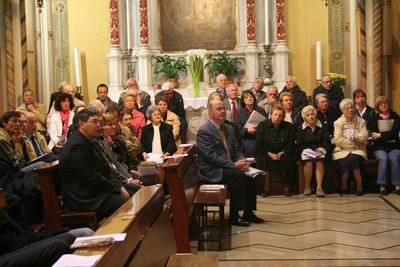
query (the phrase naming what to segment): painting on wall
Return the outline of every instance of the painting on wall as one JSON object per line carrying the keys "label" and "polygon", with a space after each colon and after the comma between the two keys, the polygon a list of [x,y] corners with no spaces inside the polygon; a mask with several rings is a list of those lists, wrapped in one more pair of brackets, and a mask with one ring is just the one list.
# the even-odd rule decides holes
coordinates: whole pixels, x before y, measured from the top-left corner
{"label": "painting on wall", "polygon": [[237,28],[236,19],[236,1],[228,0],[160,0],[159,11],[160,9],[160,23],[161,45],[162,49],[167,52],[176,51],[185,51],[189,49],[226,50],[231,50],[235,48],[236,42],[236,32]]}

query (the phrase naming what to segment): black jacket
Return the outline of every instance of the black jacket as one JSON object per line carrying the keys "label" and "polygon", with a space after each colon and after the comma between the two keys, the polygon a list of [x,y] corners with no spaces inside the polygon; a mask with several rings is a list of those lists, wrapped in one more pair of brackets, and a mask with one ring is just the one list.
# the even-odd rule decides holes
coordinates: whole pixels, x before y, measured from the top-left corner
{"label": "black jacket", "polygon": [[378,150],[382,150],[389,151],[393,149],[400,149],[399,131],[400,129],[400,117],[395,111],[390,111],[390,115],[388,120],[393,120],[393,125],[390,131],[380,132],[378,125],[379,125],[379,121],[384,120],[376,113],[374,113],[370,120],[368,129],[372,132],[381,133],[381,137],[373,141],[372,150],[374,151]]}
{"label": "black jacket", "polygon": [[[160,130],[161,144],[162,150],[165,154],[167,152],[171,155],[176,152],[177,148],[174,139],[172,129],[173,129],[171,125],[162,122],[160,126]],[[144,152],[148,153],[152,152],[152,146],[154,134],[154,131],[153,124],[151,123],[142,128],[142,136],[141,140],[142,146],[142,152]]]}
{"label": "black jacket", "polygon": [[295,87],[291,89],[287,89],[286,85],[279,94],[278,98],[282,92],[289,92],[293,94],[293,109],[298,111],[301,112],[302,108],[306,106],[308,104],[307,97],[306,93],[303,91],[301,89],[297,84]]}
{"label": "black jacket", "polygon": [[64,146],[60,158],[60,166],[62,190],[64,200],[65,208],[69,210],[82,211],[96,211],[107,198],[113,194],[120,195],[122,183],[112,178],[110,170],[104,162],[96,156],[94,144],[89,140],[78,130],[73,132]]}
{"label": "black jacket", "polygon": [[329,100],[329,107],[332,109],[339,109],[339,105],[340,103],[344,98],[344,94],[342,88],[338,86],[334,85],[333,86],[330,90],[327,90],[322,86],[321,85],[314,89],[313,94],[313,103],[315,107],[317,107],[316,98],[317,94],[323,93],[327,95]]}
{"label": "black jacket", "polygon": [[313,132],[309,126],[304,127],[302,125],[297,128],[296,138],[298,153],[300,154],[305,149],[309,148],[314,150],[318,148],[322,148],[328,153],[331,148],[331,143],[329,134],[328,129],[324,126],[320,127],[315,125],[315,129]]}

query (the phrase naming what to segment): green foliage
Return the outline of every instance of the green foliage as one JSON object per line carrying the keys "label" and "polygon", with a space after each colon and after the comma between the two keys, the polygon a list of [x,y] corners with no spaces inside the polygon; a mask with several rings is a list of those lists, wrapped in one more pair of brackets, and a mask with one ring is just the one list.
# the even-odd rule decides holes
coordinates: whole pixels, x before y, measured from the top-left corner
{"label": "green foliage", "polygon": [[156,56],[152,57],[155,59],[156,64],[154,70],[154,74],[158,74],[163,73],[168,77],[166,78],[174,78],[178,79],[179,73],[186,73],[187,71],[186,67],[187,67],[186,61],[185,58],[181,57],[175,59],[167,55],[163,55],[165,56]]}
{"label": "green foliage", "polygon": [[332,79],[333,84],[334,84],[338,86],[344,86],[346,83],[346,76],[343,74],[334,73],[332,72],[333,73],[329,73]]}
{"label": "green foliage", "polygon": [[244,63],[245,61],[246,60],[242,57],[233,57],[229,56],[227,51],[225,51],[221,53],[218,53],[216,57],[212,57],[212,55],[207,55],[208,61],[207,65],[209,66],[209,72],[211,77],[215,78],[218,74],[222,73],[229,77],[234,77],[238,75],[239,71],[239,67],[243,61]]}

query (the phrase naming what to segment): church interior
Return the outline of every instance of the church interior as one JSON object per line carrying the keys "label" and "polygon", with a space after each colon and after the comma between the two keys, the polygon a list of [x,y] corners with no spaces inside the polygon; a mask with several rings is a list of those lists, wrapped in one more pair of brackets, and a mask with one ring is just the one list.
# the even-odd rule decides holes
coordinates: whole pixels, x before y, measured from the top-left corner
{"label": "church interior", "polygon": [[[400,19],[400,0],[83,0],[0,0],[0,218],[11,218],[42,239],[44,231],[64,235],[71,233],[58,229],[88,227],[94,230],[81,235],[105,236],[107,244],[72,249],[60,246],[58,255],[46,248],[48,255],[42,266],[61,266],[78,259],[63,257],[67,255],[87,257],[90,266],[400,266],[400,171],[400,139]],[[331,123],[328,154],[322,153],[324,165],[315,163],[308,180],[302,152],[293,148],[295,181],[286,188],[285,176],[275,177],[272,170],[262,169],[267,178],[253,178],[257,187],[255,218],[249,227],[241,223],[245,213],[232,223],[230,214],[233,194],[229,185],[213,181],[208,189],[200,174],[203,149],[199,143],[204,125],[212,121],[214,101],[225,102],[227,120],[245,132],[237,143],[251,166],[259,168],[258,154],[264,144],[259,139],[260,125],[254,127],[253,138],[247,139],[249,111],[243,125],[235,120],[240,115],[227,92],[231,86],[236,90],[235,100],[242,110],[248,106],[245,92],[253,89],[257,80],[266,101],[271,88],[277,88],[276,96],[282,103],[290,81],[306,95],[306,101],[297,112],[301,122],[296,125],[292,116],[288,121],[293,124],[293,146],[298,145],[297,134],[308,125],[306,107],[317,115],[320,109],[317,89],[327,90],[325,96],[332,104],[325,81],[343,92],[335,108],[339,113]],[[82,138],[90,136],[89,121],[93,120],[89,106],[96,107],[106,137],[92,145],[104,153],[88,153],[77,168],[88,174],[93,163],[98,174],[97,169],[114,168],[112,183],[124,176],[122,194],[126,201],[107,214],[105,204],[95,204],[103,210],[63,208],[63,200],[68,205],[63,179],[73,151],[73,131],[82,131]],[[333,154],[354,149],[347,147],[341,148],[337,133],[338,120],[345,117],[347,103],[362,119],[366,136],[357,151],[365,151],[362,162],[343,184],[342,165]],[[380,182],[382,160],[375,152],[376,138],[381,140],[388,130],[395,131],[383,150],[399,152],[385,174],[386,184]],[[1,226],[0,266],[23,266],[22,247],[17,250],[1,245],[11,231]],[[360,94],[377,119],[376,126],[358,113],[356,99]],[[37,134],[26,134],[22,126],[13,133],[9,122],[18,118],[19,125],[34,120]],[[272,117],[277,108],[269,102],[269,110],[260,105],[265,122],[275,126]],[[219,90],[221,73],[226,78],[222,100],[211,100],[211,95]],[[169,111],[175,116],[168,129],[169,147],[163,148],[166,135],[160,127],[169,123]],[[324,166],[323,194],[319,195],[318,166]],[[146,165],[154,151],[161,151],[163,161]],[[361,128],[353,129],[348,138],[352,143],[361,139]],[[223,148],[232,162],[230,143],[221,135]],[[153,116],[158,110],[163,121],[156,132]],[[394,119],[380,113],[381,104],[387,106]],[[220,70],[217,65],[225,59],[232,64]],[[251,98],[258,103],[260,91],[252,91]],[[382,126],[381,120],[392,120],[389,130]],[[39,134],[43,134],[44,148],[40,140],[30,141]],[[172,104],[168,92],[181,98]],[[156,171],[147,179],[141,172]],[[66,100],[69,104],[68,113],[62,108]],[[106,164],[94,164],[102,156]],[[165,103],[168,111],[165,116],[161,102]],[[116,234],[123,234],[122,241],[116,241]],[[255,153],[243,149],[249,144]],[[103,189],[96,189],[99,196],[105,194]],[[117,150],[118,142],[122,142],[123,149]],[[130,95],[133,100],[131,109],[128,102]],[[124,125],[125,114],[131,120]],[[34,193],[26,194],[28,185]],[[137,89],[132,97],[131,85]],[[105,88],[105,101],[100,93]],[[293,102],[297,96],[289,92]],[[357,180],[360,172],[363,185]],[[23,145],[27,135],[30,143]],[[79,186],[71,190],[81,191]]]}

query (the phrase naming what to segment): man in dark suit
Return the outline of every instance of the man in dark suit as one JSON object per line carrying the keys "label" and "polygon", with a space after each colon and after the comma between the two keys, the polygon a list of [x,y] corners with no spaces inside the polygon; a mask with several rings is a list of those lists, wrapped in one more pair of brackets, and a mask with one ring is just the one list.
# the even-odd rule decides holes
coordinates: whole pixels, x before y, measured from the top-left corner
{"label": "man in dark suit", "polygon": [[186,143],[187,130],[186,111],[185,111],[183,98],[181,94],[174,90],[173,86],[170,82],[166,82],[162,84],[162,91],[156,94],[155,98],[159,97],[160,96],[164,96],[167,98],[168,104],[168,109],[173,112],[179,117],[180,125],[180,134],[182,143]]}
{"label": "man in dark suit", "polygon": [[[240,226],[248,226],[252,223],[262,223],[264,220],[256,216],[253,211],[256,209],[256,190],[255,179],[245,175],[244,171],[248,169],[250,163],[245,160],[242,153],[237,148],[232,127],[224,123],[226,115],[226,111],[224,103],[220,100],[211,100],[208,104],[209,121],[204,124],[198,131],[197,136],[198,158],[198,170],[200,178],[203,182],[214,184],[218,183],[227,184],[230,195],[230,213],[229,220],[230,224]],[[238,214],[239,209],[245,209],[242,218]]]}
{"label": "man in dark suit", "polygon": [[313,94],[313,103],[315,107],[317,107],[316,96],[321,93],[323,93],[327,95],[329,100],[329,105],[330,109],[334,110],[335,109],[339,109],[339,104],[344,98],[344,94],[342,88],[338,86],[333,84],[332,77],[328,74],[324,74],[321,81],[321,85],[314,89]]}
{"label": "man in dark suit", "polygon": [[238,123],[237,122],[237,113],[239,109],[241,106],[241,102],[239,97],[238,96],[238,89],[236,84],[232,83],[230,83],[226,88],[226,95],[223,99],[226,109],[227,110],[229,115],[227,119],[232,122]]}
{"label": "man in dark suit", "polygon": [[129,194],[120,181],[111,178],[110,169],[106,167],[103,163],[94,157],[95,153],[95,148],[91,141],[97,136],[100,123],[100,119],[96,113],[90,110],[83,110],[76,115],[79,128],[71,134],[63,149],[60,159],[61,175],[61,181],[65,207],[66,209],[76,211],[95,211],[99,220],[110,215],[116,210],[129,198]]}

